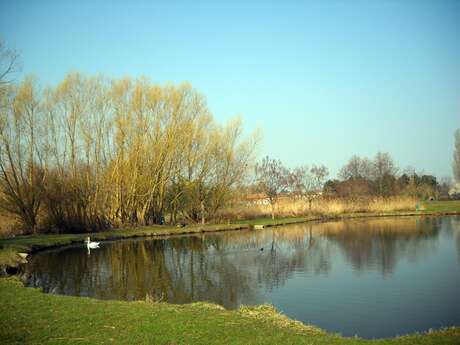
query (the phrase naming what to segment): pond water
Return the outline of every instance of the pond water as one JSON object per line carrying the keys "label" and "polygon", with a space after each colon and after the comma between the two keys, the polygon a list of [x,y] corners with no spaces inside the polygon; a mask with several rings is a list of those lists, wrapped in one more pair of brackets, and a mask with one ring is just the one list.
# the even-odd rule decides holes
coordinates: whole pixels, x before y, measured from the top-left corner
{"label": "pond water", "polygon": [[23,269],[22,278],[27,286],[41,287],[45,292],[108,299],[135,300],[158,300],[174,303],[188,303],[194,301],[210,301],[232,309],[244,304],[270,303],[289,317],[347,336],[374,338],[387,337],[460,324],[460,217],[411,217],[363,219],[313,224],[293,225],[262,230],[229,232],[157,239],[127,240],[102,243],[101,248],[88,252],[85,246],[75,246],[35,254]]}

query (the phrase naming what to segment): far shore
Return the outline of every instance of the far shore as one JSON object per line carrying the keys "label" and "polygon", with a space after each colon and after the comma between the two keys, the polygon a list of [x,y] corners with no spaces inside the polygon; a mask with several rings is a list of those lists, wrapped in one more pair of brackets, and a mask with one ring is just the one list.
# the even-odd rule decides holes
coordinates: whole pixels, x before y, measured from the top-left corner
{"label": "far shore", "polygon": [[162,225],[138,227],[126,227],[100,232],[72,234],[50,234],[22,235],[10,238],[0,239],[0,274],[15,273],[15,268],[25,261],[18,253],[32,254],[44,250],[75,244],[83,243],[88,236],[95,241],[117,240],[130,238],[149,237],[163,237],[179,235],[187,235],[201,233],[211,233],[225,231],[245,230],[312,222],[319,222],[361,218],[408,216],[437,216],[460,215],[460,202],[435,202],[425,203],[423,210],[414,211],[351,213],[332,215],[316,215],[300,217],[262,218],[234,221],[229,224],[197,224],[180,227],[169,225]]}

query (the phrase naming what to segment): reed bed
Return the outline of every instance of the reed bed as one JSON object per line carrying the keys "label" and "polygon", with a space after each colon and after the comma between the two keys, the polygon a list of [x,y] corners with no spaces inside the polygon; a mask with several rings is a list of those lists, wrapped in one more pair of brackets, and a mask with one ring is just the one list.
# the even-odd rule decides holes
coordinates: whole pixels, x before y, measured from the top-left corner
{"label": "reed bed", "polygon": [[[311,209],[308,201],[300,199],[285,198],[281,198],[276,202],[275,209],[276,217],[294,217],[312,215],[323,215],[336,216],[344,214],[357,213],[384,213],[410,211],[415,211],[417,200],[409,197],[398,196],[385,198],[379,197],[374,198],[352,199],[332,199],[320,198],[316,199],[311,202]],[[271,217],[271,205],[267,203],[245,202],[239,202],[229,207],[222,211],[221,217],[225,219],[247,219]]]}
{"label": "reed bed", "polygon": [[11,235],[21,233],[17,220],[13,218],[2,213],[0,213],[0,238],[3,238],[11,236]]}

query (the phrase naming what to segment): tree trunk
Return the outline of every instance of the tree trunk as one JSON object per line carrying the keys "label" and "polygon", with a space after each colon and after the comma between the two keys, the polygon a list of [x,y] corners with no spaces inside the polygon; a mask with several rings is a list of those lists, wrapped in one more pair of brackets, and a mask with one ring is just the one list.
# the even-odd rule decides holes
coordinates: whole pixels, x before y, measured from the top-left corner
{"label": "tree trunk", "polygon": [[172,224],[176,224],[177,220],[177,209],[175,205],[172,210],[171,218],[171,222]]}
{"label": "tree trunk", "polygon": [[201,201],[201,224],[204,225],[205,223],[205,212],[204,203],[205,202]]}

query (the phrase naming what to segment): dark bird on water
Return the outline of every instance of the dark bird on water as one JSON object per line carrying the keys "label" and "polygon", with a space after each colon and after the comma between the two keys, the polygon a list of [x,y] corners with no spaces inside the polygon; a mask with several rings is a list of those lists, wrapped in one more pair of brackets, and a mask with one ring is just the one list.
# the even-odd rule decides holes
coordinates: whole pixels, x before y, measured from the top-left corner
{"label": "dark bird on water", "polygon": [[264,250],[263,246],[261,249],[260,247],[260,251],[263,251]]}

